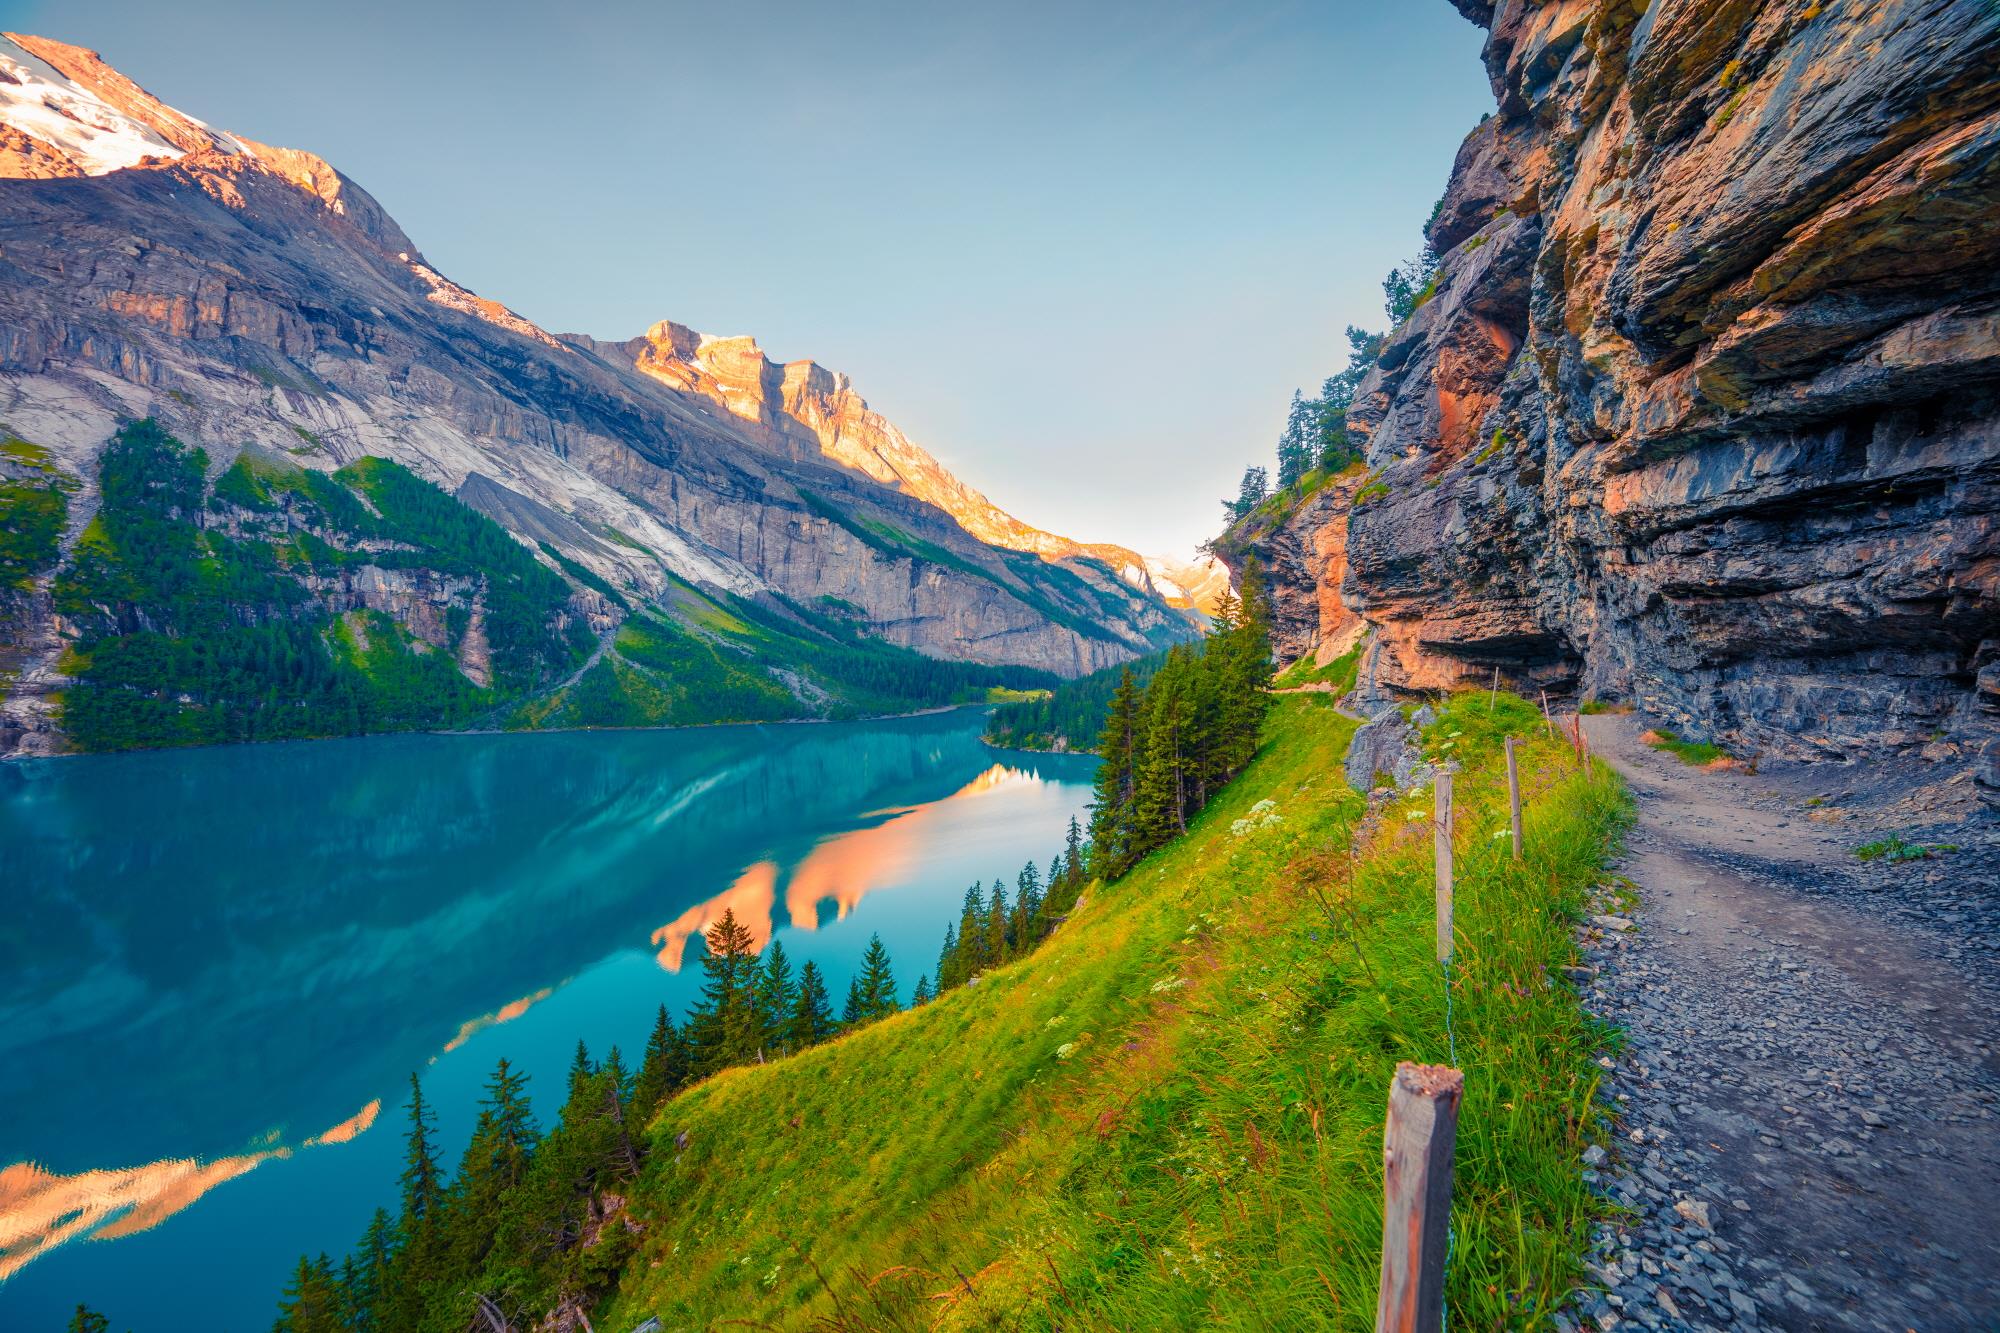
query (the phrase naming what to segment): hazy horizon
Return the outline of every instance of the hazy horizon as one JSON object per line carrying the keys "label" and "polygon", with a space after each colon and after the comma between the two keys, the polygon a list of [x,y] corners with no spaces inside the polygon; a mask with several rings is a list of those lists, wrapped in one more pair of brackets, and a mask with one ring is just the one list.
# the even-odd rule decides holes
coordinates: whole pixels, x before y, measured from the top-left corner
{"label": "hazy horizon", "polygon": [[1339,368],[1346,324],[1382,327],[1380,277],[1414,252],[1459,142],[1492,102],[1477,56],[1482,34],[1442,0],[1402,7],[1266,4],[1227,12],[1193,5],[935,14],[910,5],[860,15],[787,4],[744,10],[600,3],[551,30],[524,4],[276,10],[244,0],[196,0],[170,9],[124,0],[0,1],[0,25],[90,47],[167,102],[216,126],[322,155],[378,198],[442,272],[553,330],[624,339],[665,318],[717,334],[752,334],[775,360],[810,358],[847,373],[869,401],[966,481],[1024,520],[1078,538],[1182,557],[1219,528],[1219,504],[1248,462],[1268,463],[1290,394]]}

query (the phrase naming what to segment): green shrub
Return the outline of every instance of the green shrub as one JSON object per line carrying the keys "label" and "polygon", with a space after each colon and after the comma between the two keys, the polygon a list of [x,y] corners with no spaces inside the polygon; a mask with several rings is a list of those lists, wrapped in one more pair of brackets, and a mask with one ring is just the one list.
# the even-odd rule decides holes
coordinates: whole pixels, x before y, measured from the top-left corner
{"label": "green shrub", "polygon": [[1905,841],[1899,834],[1858,846],[1852,853],[1863,861],[1881,861],[1891,863],[1930,858],[1959,850],[1956,844],[1915,844]]}
{"label": "green shrub", "polygon": [[1654,749],[1673,754],[1685,763],[1694,766],[1704,766],[1729,757],[1725,751],[1712,743],[1684,741],[1675,732],[1665,729],[1652,729],[1642,738]]}

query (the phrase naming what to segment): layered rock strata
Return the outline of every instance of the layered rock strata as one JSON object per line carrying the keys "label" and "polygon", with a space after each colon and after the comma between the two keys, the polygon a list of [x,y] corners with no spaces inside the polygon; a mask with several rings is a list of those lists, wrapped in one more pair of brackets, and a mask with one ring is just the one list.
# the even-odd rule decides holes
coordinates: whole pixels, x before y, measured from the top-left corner
{"label": "layered rock strata", "polygon": [[[1624,697],[1686,732],[1770,757],[1856,758],[1884,747],[1994,757],[2000,718],[2000,268],[2000,10],[1980,1],[1510,0],[1459,4],[1490,31],[1483,55],[1499,108],[1467,137],[1427,236],[1443,259],[1435,291],[1386,341],[1348,420],[1366,450],[1365,504],[1307,503],[1275,532],[1235,534],[1283,572],[1279,598],[1302,649],[1328,639],[1357,616],[1373,630],[1363,681],[1403,693],[1501,678],[1524,689]],[[1314,567],[1287,554],[1331,544],[1345,556]]]}

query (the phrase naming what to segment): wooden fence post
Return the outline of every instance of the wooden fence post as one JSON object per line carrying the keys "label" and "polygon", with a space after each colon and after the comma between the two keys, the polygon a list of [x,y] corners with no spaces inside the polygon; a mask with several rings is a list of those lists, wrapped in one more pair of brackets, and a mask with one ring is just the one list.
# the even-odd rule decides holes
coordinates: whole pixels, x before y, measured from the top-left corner
{"label": "wooden fence post", "polygon": [[1552,740],[1555,736],[1555,731],[1548,703],[1546,691],[1544,689],[1541,693],[1541,701],[1545,724],[1545,730]]}
{"label": "wooden fence post", "polygon": [[1453,941],[1453,808],[1452,775],[1448,768],[1440,768],[1434,781],[1434,834],[1436,918],[1436,954],[1441,965],[1451,957]]}
{"label": "wooden fence post", "polygon": [[1511,823],[1513,859],[1518,862],[1522,858],[1523,848],[1522,807],[1517,755],[1517,740],[1510,736],[1504,741]]}
{"label": "wooden fence post", "polygon": [[1384,1141],[1385,1195],[1383,1246],[1376,1321],[1377,1333],[1431,1333],[1441,1327],[1449,1233],[1453,1156],[1458,1112],[1463,1090],[1463,1073],[1456,1068],[1402,1062],[1396,1068],[1390,1091]]}

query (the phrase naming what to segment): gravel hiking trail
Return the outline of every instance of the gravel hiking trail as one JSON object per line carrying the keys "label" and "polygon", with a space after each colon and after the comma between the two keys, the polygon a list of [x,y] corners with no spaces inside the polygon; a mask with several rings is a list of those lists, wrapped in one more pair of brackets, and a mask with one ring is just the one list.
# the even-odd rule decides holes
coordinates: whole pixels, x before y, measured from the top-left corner
{"label": "gravel hiking trail", "polygon": [[[1590,966],[1577,974],[1588,1005],[1627,1032],[1626,1047],[1606,1065],[1605,1095],[1621,1114],[1612,1156],[1585,1155],[1595,1181],[1633,1211],[1601,1234],[1590,1267],[1602,1289],[1574,1312],[1584,1327],[2000,1330],[2000,1018],[2000,831],[1963,782],[1930,781],[1942,766],[1802,767],[1764,774],[1694,768],[1643,743],[1637,718],[1604,714],[1584,719],[1591,746],[1628,780],[1638,811],[1619,872],[1632,882],[1636,904],[1603,903],[1583,934]],[[1925,859],[1864,863],[1853,848],[1898,830],[1948,832],[1961,845]]]}

